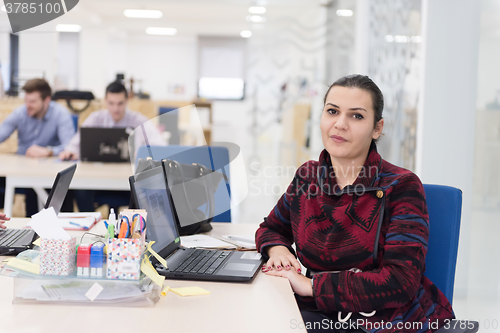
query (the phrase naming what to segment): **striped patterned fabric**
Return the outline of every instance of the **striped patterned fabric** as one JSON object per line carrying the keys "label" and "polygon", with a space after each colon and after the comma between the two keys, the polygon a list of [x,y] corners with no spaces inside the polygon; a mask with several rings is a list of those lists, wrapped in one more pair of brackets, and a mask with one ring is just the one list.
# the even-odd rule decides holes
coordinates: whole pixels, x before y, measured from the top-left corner
{"label": "striped patterned fabric", "polygon": [[[376,144],[372,144],[366,161],[355,182],[341,190],[338,188],[328,152],[324,149],[318,161],[308,161],[298,169],[292,182],[277,204],[256,232],[257,249],[266,256],[265,248],[274,245],[286,245],[309,271],[320,272],[314,276],[314,297],[296,296],[300,308],[304,310],[318,310],[335,319],[339,310],[345,315],[349,312],[376,312],[375,316],[363,318],[367,330],[374,332],[432,332],[454,317],[452,307],[441,291],[424,275],[429,229],[428,214],[423,186],[418,177],[409,171],[391,164],[381,158],[376,149]],[[378,228],[380,232],[377,248],[375,245]],[[362,272],[354,273],[351,268],[357,268]],[[290,247],[295,242],[297,253]],[[352,170],[341,170],[340,172],[352,172]]]}

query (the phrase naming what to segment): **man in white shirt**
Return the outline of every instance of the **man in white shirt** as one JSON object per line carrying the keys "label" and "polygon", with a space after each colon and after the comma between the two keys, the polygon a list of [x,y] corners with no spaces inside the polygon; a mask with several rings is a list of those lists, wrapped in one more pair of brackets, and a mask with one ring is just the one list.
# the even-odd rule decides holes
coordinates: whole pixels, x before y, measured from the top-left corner
{"label": "man in white shirt", "polygon": [[[140,113],[131,110],[127,108],[127,101],[128,95],[125,86],[119,82],[113,82],[107,86],[105,98],[106,109],[101,110],[91,113],[87,119],[82,123],[81,127],[123,128],[129,127],[136,128],[143,124],[146,130],[147,140],[150,145],[163,145],[164,143],[158,130],[153,126],[148,123],[149,119]],[[73,137],[63,152],[59,153],[59,158],[63,160],[79,159],[80,149],[80,132],[78,131]],[[142,138],[142,133],[137,136]],[[140,142],[139,145],[146,143]]]}
{"label": "man in white shirt", "polygon": [[[149,119],[140,113],[127,109],[127,103],[128,95],[125,86],[119,82],[113,82],[107,86],[105,98],[106,109],[101,110],[91,113],[87,119],[82,123],[81,127],[122,128],[130,127],[136,128],[144,124],[146,143],[142,134],[142,127],[136,138],[135,146],[137,148],[141,145],[147,144],[152,145],[164,145],[159,131],[149,123]],[[130,191],[104,191],[82,190],[75,190],[74,195],[80,211],[95,211],[94,201],[100,201],[105,202],[117,212],[119,206],[129,205]],[[80,151],[80,130],[73,137],[65,149],[58,155],[61,160],[79,159]]]}

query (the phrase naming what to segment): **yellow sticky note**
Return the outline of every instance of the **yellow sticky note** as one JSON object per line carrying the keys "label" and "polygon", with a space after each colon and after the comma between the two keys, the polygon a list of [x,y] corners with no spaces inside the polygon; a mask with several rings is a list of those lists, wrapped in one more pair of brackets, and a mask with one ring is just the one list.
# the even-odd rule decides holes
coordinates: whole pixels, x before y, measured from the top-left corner
{"label": "yellow sticky note", "polygon": [[210,292],[202,288],[198,287],[184,287],[182,288],[175,288],[169,289],[173,292],[181,296],[188,296],[203,295],[210,294]]}
{"label": "yellow sticky note", "polygon": [[32,243],[36,246],[41,246],[41,238],[39,238],[37,239]]}
{"label": "yellow sticky note", "polygon": [[163,283],[165,279],[165,277],[158,274],[158,272],[154,268],[151,263],[149,259],[149,256],[144,256],[144,257],[141,263],[141,271],[147,276],[154,282],[161,287],[163,286]]}
{"label": "yellow sticky note", "polygon": [[29,272],[35,274],[39,274],[40,266],[37,264],[23,260],[15,258],[11,258],[7,263],[7,265],[11,267]]}
{"label": "yellow sticky note", "polygon": [[166,268],[168,268],[167,263],[164,259],[155,252],[151,247],[155,242],[156,241],[150,241],[147,246],[147,251],[149,251],[158,261],[159,262]]}
{"label": "yellow sticky note", "polygon": [[162,296],[166,296],[168,293],[170,289],[170,286],[167,286],[162,290],[161,295]]}

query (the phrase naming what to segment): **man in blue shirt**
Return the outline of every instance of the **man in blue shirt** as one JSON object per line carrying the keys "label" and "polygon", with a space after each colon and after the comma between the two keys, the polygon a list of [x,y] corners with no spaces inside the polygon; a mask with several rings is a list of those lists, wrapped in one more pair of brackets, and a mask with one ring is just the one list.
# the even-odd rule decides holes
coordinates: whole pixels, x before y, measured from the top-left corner
{"label": "man in blue shirt", "polygon": [[[13,111],[0,125],[0,143],[4,141],[17,129],[18,133],[18,145],[17,154],[21,154],[30,157],[37,158],[53,156],[57,156],[65,147],[69,142],[75,133],[74,127],[71,116],[68,110],[61,105],[51,101],[51,89],[48,83],[43,79],[34,79],[27,81],[23,88],[25,92],[25,104]],[[31,188],[25,191],[26,197],[26,216],[30,216],[38,212],[36,193]],[[5,180],[3,177],[0,181],[0,187],[5,187]],[[3,206],[3,198],[0,198],[1,204]]]}
{"label": "man in blue shirt", "polygon": [[32,79],[26,83],[23,89],[25,92],[25,104],[13,111],[0,126],[0,143],[7,139],[17,128],[18,132],[18,147],[17,154],[21,154],[31,157],[46,157],[59,154],[69,142],[75,133],[71,116],[68,110],[61,105],[51,101],[51,89],[48,83],[43,79]]}

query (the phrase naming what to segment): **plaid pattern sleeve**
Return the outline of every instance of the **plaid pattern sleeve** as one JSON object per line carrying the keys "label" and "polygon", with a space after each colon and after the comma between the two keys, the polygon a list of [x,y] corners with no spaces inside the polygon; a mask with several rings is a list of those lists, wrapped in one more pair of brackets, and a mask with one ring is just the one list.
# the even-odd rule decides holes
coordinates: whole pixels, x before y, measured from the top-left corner
{"label": "plaid pattern sleeve", "polygon": [[376,310],[401,307],[409,303],[417,294],[424,269],[429,231],[428,218],[423,187],[418,177],[413,174],[407,174],[397,184],[387,189],[385,193],[390,194],[390,203],[386,210],[389,222],[384,236],[380,240],[383,244],[382,250],[379,254],[379,268],[356,273],[350,270],[344,270],[337,273],[320,273],[315,278],[315,299],[317,307],[321,311],[369,312]]}
{"label": "plaid pattern sleeve", "polygon": [[304,166],[297,171],[296,175],[285,193],[281,197],[278,202],[268,216],[260,225],[260,226],[256,232],[256,247],[266,260],[268,260],[267,251],[266,247],[277,245],[282,245],[287,247],[292,254],[296,256],[294,249],[290,246],[293,244],[294,240],[291,221],[291,202],[294,198],[295,186],[297,183],[297,175]]}

